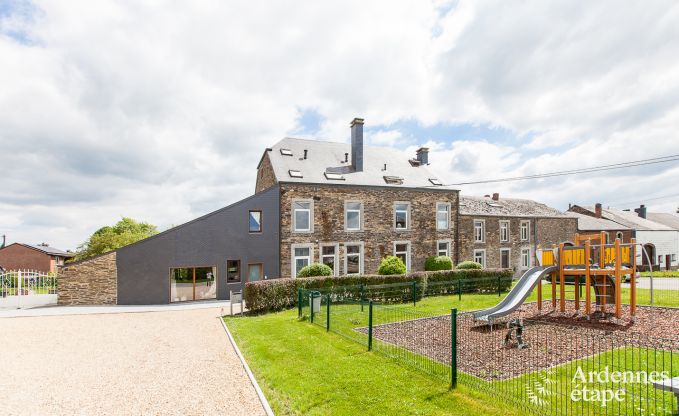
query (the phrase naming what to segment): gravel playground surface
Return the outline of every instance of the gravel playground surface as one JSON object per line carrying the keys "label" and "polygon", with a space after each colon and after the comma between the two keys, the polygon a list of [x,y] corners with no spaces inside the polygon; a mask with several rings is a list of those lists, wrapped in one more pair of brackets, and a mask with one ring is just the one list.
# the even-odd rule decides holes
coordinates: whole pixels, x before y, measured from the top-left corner
{"label": "gravel playground surface", "polygon": [[261,415],[265,413],[249,380],[218,319],[219,309],[206,309],[159,312],[8,318],[0,319],[0,331],[3,351],[0,355],[0,415]]}
{"label": "gravel playground surface", "polygon": [[[679,352],[679,336],[679,309],[638,307],[634,324],[629,319],[629,308],[623,307],[625,318],[587,321],[585,317],[575,313],[574,304],[568,301],[566,313],[554,312],[549,302],[544,302],[542,311],[538,311],[536,303],[524,305],[516,312],[503,320],[503,322],[520,317],[527,320],[523,337],[529,348],[519,350],[514,345],[506,346],[504,340],[507,330],[505,324],[497,324],[492,332],[487,325],[474,323],[469,314],[461,314],[458,319],[458,368],[464,372],[488,380],[507,379],[590,356],[624,346],[629,347],[648,347]],[[374,338],[387,343],[402,346],[411,351],[446,364],[451,362],[451,325],[449,315],[374,326],[373,331]]]}

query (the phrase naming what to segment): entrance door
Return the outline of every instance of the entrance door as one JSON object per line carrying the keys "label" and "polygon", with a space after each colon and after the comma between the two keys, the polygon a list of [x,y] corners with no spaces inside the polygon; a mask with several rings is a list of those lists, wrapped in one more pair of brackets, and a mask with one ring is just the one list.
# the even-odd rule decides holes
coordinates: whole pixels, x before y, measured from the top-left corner
{"label": "entrance door", "polygon": [[501,249],[501,268],[506,269],[510,267],[510,250],[508,249]]}
{"label": "entrance door", "polygon": [[189,268],[174,268],[170,270],[170,285],[171,283],[170,302],[177,302],[210,299],[216,299],[216,267],[191,267]]}
{"label": "entrance door", "polygon": [[263,277],[263,264],[259,263],[255,263],[253,264],[248,264],[248,281],[251,282],[258,281],[262,279]]}
{"label": "entrance door", "polygon": [[665,260],[666,270],[670,270],[671,268],[671,255],[667,254],[669,255],[666,255]]}

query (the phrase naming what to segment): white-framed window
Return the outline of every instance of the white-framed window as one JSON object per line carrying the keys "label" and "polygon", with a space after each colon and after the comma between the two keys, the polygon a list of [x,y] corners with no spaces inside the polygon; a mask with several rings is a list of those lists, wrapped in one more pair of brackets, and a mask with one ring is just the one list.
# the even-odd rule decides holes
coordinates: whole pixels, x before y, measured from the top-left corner
{"label": "white-framed window", "polygon": [[674,262],[676,261],[676,254],[671,254],[671,261]]}
{"label": "white-framed window", "polygon": [[511,249],[509,248],[504,248],[500,249],[500,267],[504,269],[512,268],[511,267]]}
{"label": "white-framed window", "polygon": [[660,255],[658,255],[658,264],[663,264],[664,262],[664,256]]}
{"label": "white-framed window", "polygon": [[333,271],[333,276],[338,276],[339,272],[339,245],[336,243],[321,243],[319,247],[319,254],[321,263],[328,265]]}
{"label": "white-framed window", "polygon": [[293,200],[293,211],[292,215],[293,231],[296,232],[313,232],[313,200]]}
{"label": "white-framed window", "polygon": [[529,241],[530,231],[530,221],[526,220],[522,220],[520,224],[520,240],[523,241]]}
{"label": "white-framed window", "polygon": [[480,264],[485,268],[486,266],[486,250],[484,249],[475,249],[473,255],[474,257],[474,261]]}
{"label": "white-framed window", "polygon": [[358,201],[345,201],[345,231],[360,231],[362,228],[362,203]]}
{"label": "white-framed window", "polygon": [[509,242],[510,238],[510,221],[505,220],[501,220],[499,223],[500,229],[500,241],[503,242]]}
{"label": "white-framed window", "polygon": [[441,240],[437,241],[437,255],[440,256],[444,256],[451,257],[451,249],[450,251],[451,241],[449,240]]}
{"label": "white-framed window", "polygon": [[521,267],[523,268],[527,268],[531,267],[531,261],[530,248],[522,248],[521,251]]}
{"label": "white-framed window", "polygon": [[436,205],[436,226],[437,230],[448,230],[450,221],[450,203],[442,202],[438,202]]}
{"label": "white-framed window", "polygon": [[474,220],[474,242],[478,243],[482,243],[485,242],[485,221],[483,220]]}
{"label": "white-framed window", "polygon": [[621,232],[617,232],[616,235],[616,239],[620,239],[621,243],[623,240],[623,233]]}
{"label": "white-framed window", "polygon": [[410,203],[406,202],[395,202],[394,205],[394,228],[397,230],[409,230],[410,214]]}
{"label": "white-framed window", "polygon": [[394,242],[393,251],[395,256],[400,258],[406,266],[406,271],[410,271],[410,241],[398,241]]}
{"label": "white-framed window", "polygon": [[295,278],[301,269],[306,266],[313,262],[313,244],[293,244],[291,247],[291,254],[292,258],[291,267],[291,277]]}
{"label": "white-framed window", "polygon": [[363,274],[364,270],[363,261],[363,243],[345,243],[345,250],[344,269],[346,275],[357,274]]}

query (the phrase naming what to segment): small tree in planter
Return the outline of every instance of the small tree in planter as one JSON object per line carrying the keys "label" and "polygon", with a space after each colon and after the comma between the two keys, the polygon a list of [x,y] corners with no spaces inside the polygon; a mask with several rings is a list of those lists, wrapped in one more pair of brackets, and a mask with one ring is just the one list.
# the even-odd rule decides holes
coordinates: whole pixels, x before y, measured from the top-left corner
{"label": "small tree in planter", "polygon": [[483,269],[483,267],[480,263],[472,261],[463,261],[456,266],[457,269],[469,270],[472,269]]}
{"label": "small tree in planter", "polygon": [[333,271],[328,265],[321,263],[313,263],[306,266],[299,270],[297,277],[304,278],[308,277],[325,276],[333,276]]}
{"label": "small tree in planter", "polygon": [[425,266],[425,271],[432,271],[449,270],[453,270],[453,263],[450,257],[446,256],[431,256],[426,259]]}
{"label": "small tree in planter", "polygon": [[402,260],[398,257],[394,256],[386,256],[381,262],[378,272],[379,275],[399,275],[406,274],[406,267]]}

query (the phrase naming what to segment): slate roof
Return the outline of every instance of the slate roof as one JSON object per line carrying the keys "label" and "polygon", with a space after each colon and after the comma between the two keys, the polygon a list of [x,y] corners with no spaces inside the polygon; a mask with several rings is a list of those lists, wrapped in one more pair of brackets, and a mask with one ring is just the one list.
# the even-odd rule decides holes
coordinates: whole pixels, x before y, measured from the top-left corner
{"label": "slate roof", "polygon": [[679,215],[674,214],[670,213],[651,213],[647,213],[647,218],[652,221],[658,223],[662,224],[671,228],[675,230],[679,230]]}
{"label": "slate roof", "polygon": [[[630,211],[625,211],[615,208],[602,208],[602,217],[616,222],[634,230],[651,231],[672,231],[673,229],[665,225],[638,216],[636,212]],[[594,206],[585,206],[584,208],[594,213]]]}
{"label": "slate roof", "polygon": [[629,228],[621,224],[602,218],[598,218],[575,212],[568,211],[564,213],[568,216],[574,217],[578,219],[578,230],[587,231],[618,231],[629,230]]}
{"label": "slate roof", "polygon": [[[398,188],[419,188],[457,190],[453,187],[441,186],[435,186],[429,179],[440,180],[441,183],[446,183],[428,170],[426,166],[414,166],[408,161],[415,158],[415,154],[409,155],[393,148],[364,146],[363,153],[363,172],[354,172],[351,167],[351,144],[325,141],[290,138],[284,138],[267,151],[277,181],[282,182],[312,183],[319,184],[338,184],[372,186],[382,186]],[[390,184],[385,181],[384,176],[392,176],[402,178],[402,184]],[[340,175],[343,179],[328,179],[326,173]],[[302,177],[292,177],[289,171],[298,171]],[[281,149],[290,150],[291,156],[282,154]],[[349,153],[349,162],[345,162],[345,153]],[[305,149],[308,157],[304,159]]]}
{"label": "slate roof", "polygon": [[567,217],[564,213],[556,209],[535,201],[526,199],[506,198],[500,198],[497,202],[488,197],[460,196],[460,215],[492,216],[521,217]]}
{"label": "slate roof", "polygon": [[53,247],[41,245],[38,244],[34,245],[22,243],[17,243],[19,244],[45,253],[49,255],[65,257],[73,257],[75,254],[58,249]]}

